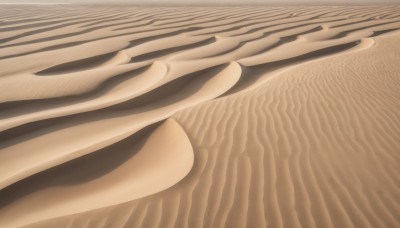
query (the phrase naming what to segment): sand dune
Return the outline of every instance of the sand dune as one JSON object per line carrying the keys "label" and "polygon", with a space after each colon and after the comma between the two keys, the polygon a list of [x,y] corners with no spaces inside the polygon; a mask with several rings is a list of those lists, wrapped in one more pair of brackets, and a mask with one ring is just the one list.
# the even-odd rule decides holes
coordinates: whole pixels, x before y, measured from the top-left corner
{"label": "sand dune", "polygon": [[397,44],[400,37],[400,6],[366,7],[186,7],[76,6],[70,5],[28,6],[36,14],[28,15],[26,6],[6,5],[0,9],[0,187],[0,227],[316,227],[400,227],[400,180],[397,176],[400,146],[400,67],[400,48]]}
{"label": "sand dune", "polygon": [[[9,197],[2,202],[7,204],[14,199],[25,195],[31,195],[19,204],[11,204],[5,212],[4,216],[11,221],[10,226],[18,226],[55,217],[82,212],[132,200],[156,193],[173,185],[184,177],[191,169],[193,162],[193,152],[190,142],[182,128],[173,119],[169,119],[155,130],[144,143],[140,141],[140,132],[133,137],[128,138],[97,152],[96,156],[79,158],[70,163],[56,167],[52,175],[43,174],[43,176],[38,175],[29,179],[31,183],[26,187],[19,188],[20,191],[14,191],[8,192]],[[69,184],[61,188],[47,188],[58,181],[61,174],[64,185],[68,180]],[[41,183],[42,177],[50,181]],[[47,191],[36,191],[39,189],[47,189]],[[128,144],[136,144],[132,147]],[[87,165],[88,161],[93,165]],[[83,165],[85,169],[79,169]],[[40,200],[40,204],[35,203]],[[18,217],[23,214],[23,218]]]}

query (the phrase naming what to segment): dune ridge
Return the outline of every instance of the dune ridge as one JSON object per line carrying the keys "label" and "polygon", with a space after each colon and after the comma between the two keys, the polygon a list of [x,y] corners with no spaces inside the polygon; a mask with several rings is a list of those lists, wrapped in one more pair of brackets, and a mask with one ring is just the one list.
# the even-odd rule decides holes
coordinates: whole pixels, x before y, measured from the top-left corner
{"label": "dune ridge", "polygon": [[398,52],[396,41],[400,35],[400,7],[211,7],[119,7],[56,5],[35,8],[35,16],[27,15],[25,6],[6,5],[0,9],[0,120],[0,227],[207,227],[395,227],[400,225],[399,181],[396,175],[400,137]]}

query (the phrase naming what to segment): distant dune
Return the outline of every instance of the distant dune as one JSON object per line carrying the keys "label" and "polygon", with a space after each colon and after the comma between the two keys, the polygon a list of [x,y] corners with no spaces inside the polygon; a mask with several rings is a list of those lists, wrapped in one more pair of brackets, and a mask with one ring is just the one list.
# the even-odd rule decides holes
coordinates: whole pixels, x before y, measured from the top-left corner
{"label": "distant dune", "polygon": [[400,227],[400,107],[400,6],[348,7],[175,7],[91,6],[58,5],[40,6],[3,5],[0,13],[0,227],[235,227]]}

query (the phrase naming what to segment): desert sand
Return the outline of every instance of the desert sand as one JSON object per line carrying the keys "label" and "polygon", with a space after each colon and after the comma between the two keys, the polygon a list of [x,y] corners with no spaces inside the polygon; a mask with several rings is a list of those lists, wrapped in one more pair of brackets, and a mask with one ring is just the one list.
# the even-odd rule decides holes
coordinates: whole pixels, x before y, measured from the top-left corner
{"label": "desert sand", "polygon": [[194,227],[290,227],[400,227],[400,12],[400,6],[216,7],[150,7],[62,5],[1,5],[0,14],[0,227]]}

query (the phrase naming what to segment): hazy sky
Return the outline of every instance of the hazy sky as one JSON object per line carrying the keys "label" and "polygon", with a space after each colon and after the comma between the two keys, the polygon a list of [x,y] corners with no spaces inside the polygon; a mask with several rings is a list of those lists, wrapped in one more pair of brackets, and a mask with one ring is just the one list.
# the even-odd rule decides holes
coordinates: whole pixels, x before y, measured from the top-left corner
{"label": "hazy sky", "polygon": [[0,0],[0,3],[64,3],[121,3],[144,4],[148,3],[171,4],[182,4],[186,5],[191,4],[220,4],[224,5],[229,4],[297,4],[318,3],[323,5],[328,4],[328,5],[341,4],[348,4],[350,3],[354,5],[367,3],[370,4],[382,4],[395,3],[400,4],[400,0]]}

